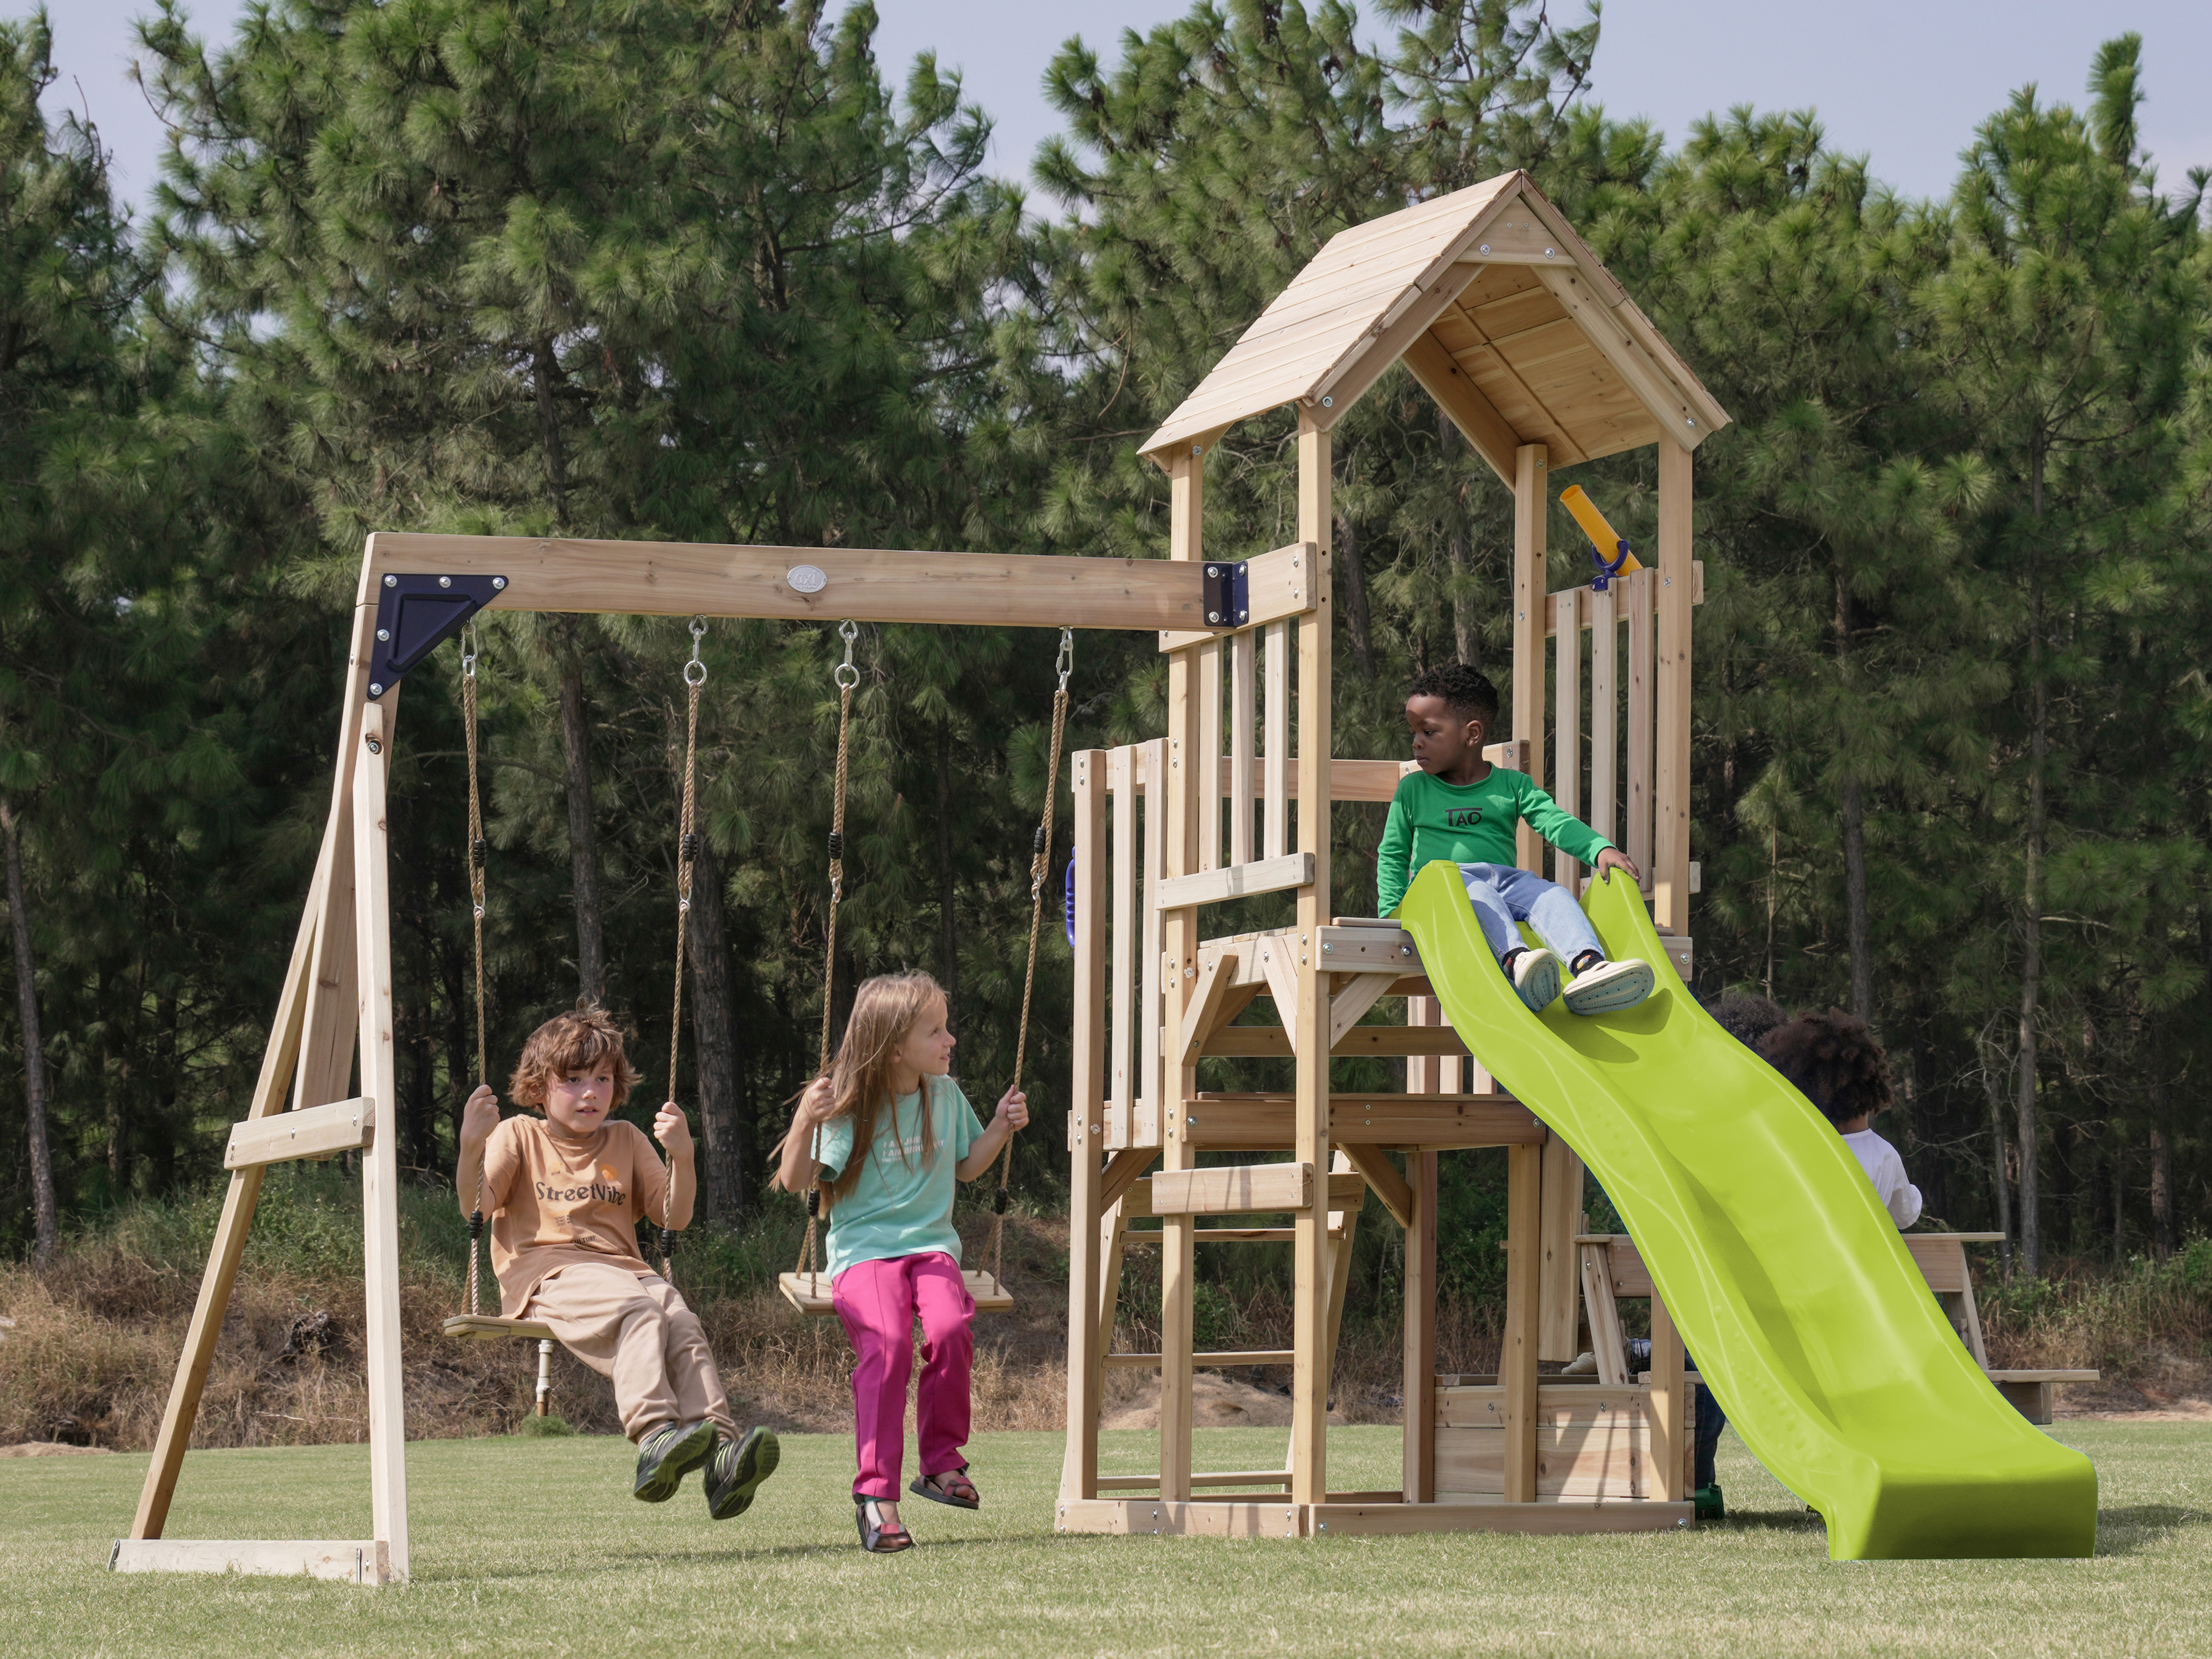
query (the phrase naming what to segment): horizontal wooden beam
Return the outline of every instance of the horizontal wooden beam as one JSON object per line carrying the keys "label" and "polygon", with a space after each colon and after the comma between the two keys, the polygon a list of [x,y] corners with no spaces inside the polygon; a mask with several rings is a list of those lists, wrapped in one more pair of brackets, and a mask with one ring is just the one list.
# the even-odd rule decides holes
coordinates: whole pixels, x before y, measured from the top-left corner
{"label": "horizontal wooden beam", "polygon": [[[1298,542],[1243,562],[1247,567],[1245,590],[1248,607],[1244,619],[1235,625],[1162,630],[1159,648],[1164,652],[1200,644],[1314,611],[1313,576],[1317,562],[1314,544]],[[1194,567],[1202,572],[1207,564],[1221,562],[1204,561]]]}
{"label": "horizontal wooden beam", "polygon": [[[1226,1351],[1194,1353],[1190,1358],[1193,1367],[1199,1370],[1289,1365],[1295,1363],[1295,1349]],[[1162,1357],[1157,1352],[1109,1353],[1104,1358],[1107,1367],[1126,1369],[1158,1368]]]}
{"label": "horizontal wooden beam", "polygon": [[370,1585],[386,1582],[382,1547],[371,1540],[313,1541],[298,1540],[220,1541],[158,1539],[118,1539],[111,1553],[111,1570],[119,1573],[195,1572],[313,1578]]}
{"label": "horizontal wooden beam", "polygon": [[1217,1214],[1304,1210],[1313,1203],[1314,1170],[1310,1163],[1289,1163],[1163,1172],[1150,1178],[1146,1196],[1148,1212],[1159,1215]]}
{"label": "horizontal wooden beam", "polygon": [[223,1158],[224,1168],[233,1170],[360,1149],[371,1144],[374,1129],[375,1103],[367,1097],[243,1121],[234,1124]]}
{"label": "horizontal wooden beam", "polygon": [[1154,908],[1166,911],[1307,886],[1312,883],[1316,855],[1310,853],[1295,853],[1160,880],[1154,884]]}
{"label": "horizontal wooden beam", "polygon": [[1188,562],[1024,555],[378,532],[368,542],[372,585],[385,574],[504,576],[507,584],[490,608],[515,611],[748,617],[830,623],[842,621],[1134,629],[1204,629],[1200,568]]}
{"label": "horizontal wooden beam", "polygon": [[[1399,1095],[1332,1093],[1329,1136],[1335,1146],[1446,1150],[1483,1146],[1544,1144],[1549,1134],[1545,1126],[1522,1104],[1504,1095],[1443,1094]],[[1168,1130],[1194,1151],[1286,1151],[1294,1146],[1295,1096],[1290,1093],[1198,1094],[1172,1116]]]}
{"label": "horizontal wooden beam", "polygon": [[[1449,1026],[1360,1025],[1350,1028],[1331,1048],[1333,1057],[1465,1056],[1468,1047]],[[1294,1052],[1288,1030],[1279,1025],[1232,1025],[1218,1028],[1199,1046],[1200,1055],[1230,1057],[1287,1056]]]}
{"label": "horizontal wooden beam", "polygon": [[[1574,588],[1547,592],[1544,612],[1547,639],[1557,636],[1557,610],[1552,603],[1565,592],[1588,594],[1587,583]],[[1705,602],[1705,567],[1703,560],[1692,561],[1692,605],[1701,606]],[[1629,590],[1624,586],[1617,586],[1613,589],[1616,601],[1616,620],[1626,620],[1630,613],[1621,608]],[[1581,632],[1588,633],[1592,626],[1589,606],[1586,599],[1578,615]],[[1659,589],[1656,583],[1644,590],[1652,597],[1652,615],[1656,613]]]}
{"label": "horizontal wooden beam", "polygon": [[[1215,1488],[1290,1484],[1291,1477],[1288,1471],[1230,1471],[1226,1472],[1194,1472],[1187,1478],[1193,1488]],[[1156,1474],[1101,1475],[1097,1482],[1099,1491],[1147,1490],[1159,1486],[1159,1476]]]}

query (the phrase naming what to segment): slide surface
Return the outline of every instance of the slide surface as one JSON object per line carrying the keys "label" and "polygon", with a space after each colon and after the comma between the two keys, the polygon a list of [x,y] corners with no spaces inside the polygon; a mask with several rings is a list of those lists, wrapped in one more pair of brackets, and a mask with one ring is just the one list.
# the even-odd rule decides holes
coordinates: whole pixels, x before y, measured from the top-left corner
{"label": "slide surface", "polygon": [[1454,866],[1433,862],[1419,874],[1399,911],[1449,1018],[1494,1076],[1583,1157],[1622,1216],[1702,1375],[1761,1464],[1826,1518],[1832,1559],[2088,1556],[2095,1545],[2096,1479],[2089,1462],[2028,1422],[1996,1392],[1953,1332],[1855,1157],[1808,1100],[1705,1015],[1668,964],[1634,884],[1623,878],[1591,884],[1583,902],[1611,955],[1652,962],[1658,986],[1644,1005],[1623,1012],[1578,1018],[1557,1002],[1540,1017],[1524,1009],[1491,957]]}

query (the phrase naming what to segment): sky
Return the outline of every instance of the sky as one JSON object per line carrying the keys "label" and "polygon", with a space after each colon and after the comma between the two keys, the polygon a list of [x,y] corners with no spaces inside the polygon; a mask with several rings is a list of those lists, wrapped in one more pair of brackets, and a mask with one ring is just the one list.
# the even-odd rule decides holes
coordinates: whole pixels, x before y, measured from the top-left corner
{"label": "sky", "polygon": [[[1646,116],[1677,143],[1698,117],[1737,105],[1817,111],[1835,148],[1869,155],[1875,177],[1911,196],[1946,194],[1974,127],[2023,84],[2038,83],[2046,101],[2082,102],[2088,63],[2100,40],[2131,29],[2144,36],[2145,92],[2140,129],[2168,188],[2181,188],[2190,166],[2212,167],[2212,102],[2200,96],[2203,68],[2212,62],[2212,4],[2204,0],[2112,0],[2095,5],[2039,0],[1607,0],[1591,92],[1615,117]],[[899,82],[915,52],[934,47],[941,67],[962,71],[965,94],[996,119],[992,170],[1025,179],[1036,145],[1059,128],[1041,90],[1044,69],[1062,42],[1078,33],[1109,64],[1123,28],[1146,30],[1186,12],[1189,0],[878,0],[878,55]],[[136,46],[132,20],[153,9],[148,0],[64,0],[52,6],[60,79],[46,96],[49,114],[88,110],[113,153],[118,195],[143,204],[156,179],[163,129],[126,73]],[[228,36],[244,0],[187,0],[191,17],[204,36]],[[27,15],[23,0],[0,0],[0,15]]]}

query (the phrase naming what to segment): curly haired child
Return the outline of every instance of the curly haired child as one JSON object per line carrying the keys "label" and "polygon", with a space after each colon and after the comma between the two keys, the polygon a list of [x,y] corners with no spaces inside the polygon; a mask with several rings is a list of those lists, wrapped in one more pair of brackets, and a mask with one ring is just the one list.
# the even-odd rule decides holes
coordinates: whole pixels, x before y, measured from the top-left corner
{"label": "curly haired child", "polygon": [[632,1492],[643,1502],[665,1502],[692,1468],[705,1465],[705,1498],[712,1520],[742,1514],[779,1462],[779,1442],[769,1430],[738,1431],[702,1327],[679,1293],[640,1257],[635,1228],[642,1218],[679,1230],[690,1221],[696,1189],[686,1115],[671,1101],[658,1113],[653,1133],[670,1155],[665,1166],[640,1128],[612,1118],[641,1077],[627,1061],[622,1032],[603,1010],[586,1006],[546,1022],[528,1037],[509,1086],[515,1103],[538,1115],[501,1119],[495,1092],[480,1085],[465,1106],[456,1185],[464,1214],[478,1206],[491,1212],[491,1255],[506,1317],[542,1320],[569,1352],[611,1382],[626,1436],[640,1447]]}
{"label": "curly haired child", "polygon": [[1922,1195],[1908,1179],[1901,1158],[1893,1146],[1869,1127],[1872,1118],[1893,1103],[1887,1055],[1865,1021],[1832,1007],[1826,1013],[1804,1013],[1767,1033],[1757,1050],[1832,1122],[1864,1168],[1880,1199],[1900,1230],[1909,1227],[1921,1216]]}

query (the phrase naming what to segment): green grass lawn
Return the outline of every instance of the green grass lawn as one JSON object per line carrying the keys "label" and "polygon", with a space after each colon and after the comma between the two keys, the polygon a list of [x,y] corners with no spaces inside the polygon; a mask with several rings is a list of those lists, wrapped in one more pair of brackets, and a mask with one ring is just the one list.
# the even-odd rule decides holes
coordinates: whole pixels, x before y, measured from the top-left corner
{"label": "green grass lawn", "polygon": [[[975,1514],[912,1501],[906,1510],[922,1547],[896,1559],[863,1556],[850,1522],[848,1437],[787,1437],[782,1468],[747,1516],[710,1525],[694,1480],[669,1504],[648,1508],[628,1498],[629,1447],[606,1437],[418,1443],[410,1448],[415,1577],[408,1587],[377,1590],[288,1580],[110,1575],[109,1541],[127,1526],[146,1460],[137,1455],[0,1461],[0,1654],[679,1654],[749,1650],[996,1654],[1498,1652],[1593,1655],[2205,1654],[2212,1643],[2212,1433],[2197,1425],[2061,1425],[2097,1464],[2103,1496],[2098,1558],[2086,1561],[1831,1564],[1819,1524],[1759,1470],[1730,1434],[1721,1450],[1731,1520],[1693,1532],[1571,1540],[1475,1535],[1271,1542],[1059,1536],[1051,1523],[1062,1442],[1055,1434],[986,1435],[971,1449],[988,1507]],[[168,1532],[177,1538],[347,1538],[368,1534],[366,1455],[355,1447],[202,1452],[188,1461]],[[1382,1485],[1395,1477],[1396,1431],[1355,1426],[1332,1433],[1334,1485]],[[1200,1431],[1200,1468],[1257,1468],[1281,1454],[1281,1431]],[[1109,1468],[1139,1468],[1152,1437],[1107,1435]]]}

